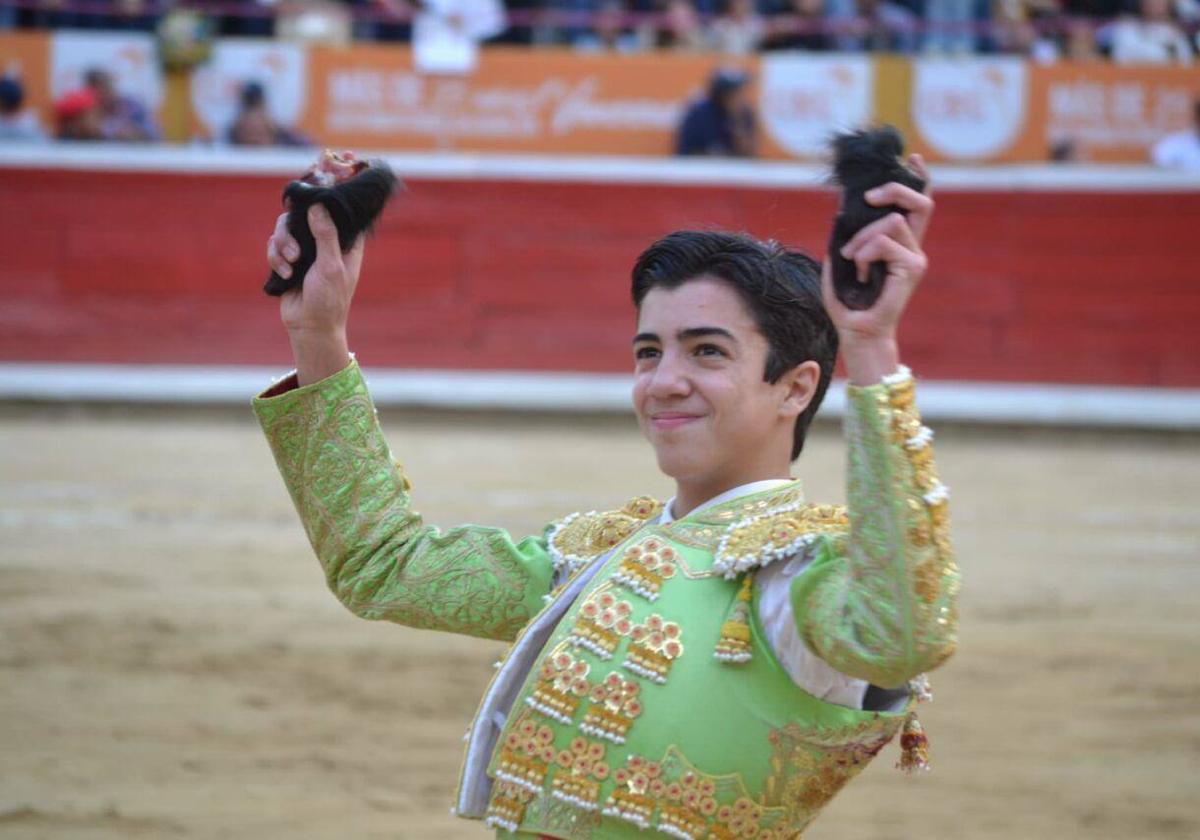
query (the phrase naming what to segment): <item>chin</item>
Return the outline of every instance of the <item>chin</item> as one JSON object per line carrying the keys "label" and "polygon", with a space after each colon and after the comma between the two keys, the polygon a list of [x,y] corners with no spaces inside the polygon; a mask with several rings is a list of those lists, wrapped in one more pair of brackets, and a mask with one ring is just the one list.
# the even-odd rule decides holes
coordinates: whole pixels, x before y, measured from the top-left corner
{"label": "chin", "polygon": [[656,448],[656,455],[658,467],[663,474],[675,480],[681,480],[699,471],[701,465],[696,463],[694,459],[690,457],[687,452],[675,447]]}

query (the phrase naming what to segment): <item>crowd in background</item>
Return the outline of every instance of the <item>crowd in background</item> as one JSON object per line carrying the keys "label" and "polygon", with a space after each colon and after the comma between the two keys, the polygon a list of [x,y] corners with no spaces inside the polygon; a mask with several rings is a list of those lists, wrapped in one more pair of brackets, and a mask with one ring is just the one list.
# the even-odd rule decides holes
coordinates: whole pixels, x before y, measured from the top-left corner
{"label": "crowd in background", "polygon": [[[547,3],[517,0],[502,6],[499,0],[385,0],[357,0],[359,15],[344,14],[345,37],[389,41],[415,40],[420,51],[423,23],[453,30],[474,41],[565,46],[582,51],[634,52],[652,50],[710,51],[733,55],[762,51],[884,51],[933,54],[1022,53],[1046,62],[1065,57],[1078,61],[1108,59],[1122,63],[1192,63],[1196,53],[1200,0],[551,0]],[[142,104],[118,92],[108,71],[95,67],[84,74],[82,85],[55,99],[53,131],[45,133],[26,107],[20,77],[5,71],[0,76],[0,140],[39,140],[51,133],[55,139],[130,142],[159,140],[160,134]],[[757,120],[747,94],[749,77],[736,70],[721,70],[713,75],[706,95],[688,104],[677,128],[676,153],[682,155],[755,156]],[[76,11],[67,0],[53,0],[53,7],[3,5],[14,0],[0,0],[0,26],[141,29],[158,32],[165,45],[171,16],[183,7],[149,6],[155,0],[89,0]],[[223,137],[209,139],[234,145],[261,146],[311,145],[311,140],[272,119],[262,84],[246,81],[239,92],[239,109]],[[285,17],[253,3],[247,7],[209,6],[209,13],[197,15],[204,3],[189,4],[187,15],[214,34],[293,37]],[[1157,165],[1200,170],[1200,101],[1196,103],[1195,126],[1161,141],[1150,156]],[[298,0],[312,7],[348,11],[334,0]]]}
{"label": "crowd in background", "polygon": [[[1092,60],[1108,57],[1117,62],[1191,62],[1197,53],[1200,24],[1200,0],[509,0],[501,5],[500,0],[321,0],[327,6],[337,5],[346,12],[354,38],[400,42],[411,38],[413,16],[442,9],[468,27],[473,16],[499,13],[502,23],[488,41],[537,45],[567,45],[581,50],[630,52],[657,49],[743,53],[770,50],[983,53],[1018,53],[1045,61],[1061,58]],[[174,0],[49,0],[43,3],[0,0],[0,27],[101,28],[153,31],[174,5]],[[217,3],[194,0],[187,8],[210,11],[218,34],[260,36],[277,35],[279,9],[296,6],[274,0],[236,0]]]}

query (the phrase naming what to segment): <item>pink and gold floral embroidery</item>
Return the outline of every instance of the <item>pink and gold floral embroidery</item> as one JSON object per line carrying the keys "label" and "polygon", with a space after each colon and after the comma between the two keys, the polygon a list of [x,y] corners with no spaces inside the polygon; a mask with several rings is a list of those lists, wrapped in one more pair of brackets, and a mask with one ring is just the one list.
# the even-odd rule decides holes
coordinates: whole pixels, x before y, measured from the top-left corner
{"label": "pink and gold floral embroidery", "polygon": [[591,704],[586,711],[580,730],[587,734],[603,738],[617,744],[624,744],[629,730],[643,709],[640,697],[640,687],[636,682],[626,680],[619,674],[614,672],[609,674],[603,682],[592,687],[590,695]]}
{"label": "pink and gold floral embroidery", "polygon": [[633,627],[629,617],[633,609],[628,601],[618,600],[611,592],[603,591],[591,595],[581,606],[575,625],[567,639],[568,644],[588,650],[603,660],[611,659],[622,637],[627,636]]}
{"label": "pink and gold floral embroidery", "polygon": [[534,793],[541,791],[550,766],[557,756],[553,745],[554,733],[548,724],[540,725],[532,718],[524,718],[508,733],[503,741],[495,775],[497,779]]}
{"label": "pink and gold floral embroidery", "polygon": [[673,661],[683,654],[680,626],[673,622],[666,622],[659,614],[651,614],[642,624],[634,625],[629,632],[631,640],[623,667],[636,674],[659,684],[665,684]]}
{"label": "pink and gold floral embroidery", "polygon": [[649,537],[626,549],[618,568],[611,580],[652,601],[656,600],[665,581],[675,577],[678,557],[676,550],[657,537]]}
{"label": "pink and gold floral embroidery", "polygon": [[610,771],[605,760],[605,745],[595,742],[591,742],[582,737],[575,737],[567,749],[557,752],[556,761],[559,769],[552,781],[551,796],[589,811],[599,810],[599,796],[601,783],[607,779]]}
{"label": "pink and gold floral embroidery", "polygon": [[533,798],[534,794],[523,787],[504,781],[496,781],[485,821],[490,828],[517,832],[524,816],[527,805]]}
{"label": "pink and gold floral embroidery", "polygon": [[580,704],[582,698],[590,692],[591,684],[587,678],[590,668],[587,662],[575,658],[565,651],[559,651],[543,659],[539,672],[538,681],[530,695],[525,698],[526,704],[543,715],[564,724],[570,724]]}
{"label": "pink and gold floral embroidery", "polygon": [[618,818],[647,829],[655,810],[657,798],[663,794],[666,785],[661,778],[662,768],[660,763],[648,761],[639,755],[631,755],[625,765],[613,774],[616,787],[606,801],[602,813],[606,816]]}
{"label": "pink and gold floral embroidery", "polygon": [[683,773],[678,780],[667,784],[664,790],[656,827],[661,832],[686,840],[703,836],[708,824],[708,819],[717,813],[718,807],[715,797],[716,785],[711,778],[704,777],[690,770]]}

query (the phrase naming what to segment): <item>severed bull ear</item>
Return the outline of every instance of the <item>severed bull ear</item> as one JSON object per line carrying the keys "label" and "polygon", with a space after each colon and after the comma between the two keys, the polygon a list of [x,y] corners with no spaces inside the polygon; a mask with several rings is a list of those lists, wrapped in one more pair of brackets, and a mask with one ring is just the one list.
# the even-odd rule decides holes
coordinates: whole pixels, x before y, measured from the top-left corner
{"label": "severed bull ear", "polygon": [[868,204],[864,197],[866,191],[890,182],[898,182],[919,192],[925,190],[926,182],[902,161],[904,143],[900,132],[890,125],[879,128],[835,135],[832,142],[834,160],[831,181],[842,188],[840,209],[835,217],[828,248],[834,292],[839,301],[849,309],[862,310],[871,308],[882,292],[887,270],[886,263],[881,260],[870,263],[866,282],[859,282],[856,263],[841,256],[840,249],[863,227],[894,212],[908,215],[906,210],[895,205],[877,206]]}
{"label": "severed bull ear", "polygon": [[300,256],[294,264],[291,276],[285,279],[273,270],[263,288],[268,295],[278,296],[302,285],[305,275],[316,259],[316,243],[307,223],[307,212],[315,202],[325,206],[338,232],[339,245],[344,253],[351,248],[360,234],[370,231],[395,191],[403,186],[387,164],[382,161],[372,161],[368,166],[343,182],[330,186],[317,186],[301,180],[291,181],[283,191],[283,200],[288,209],[287,228],[300,247]]}

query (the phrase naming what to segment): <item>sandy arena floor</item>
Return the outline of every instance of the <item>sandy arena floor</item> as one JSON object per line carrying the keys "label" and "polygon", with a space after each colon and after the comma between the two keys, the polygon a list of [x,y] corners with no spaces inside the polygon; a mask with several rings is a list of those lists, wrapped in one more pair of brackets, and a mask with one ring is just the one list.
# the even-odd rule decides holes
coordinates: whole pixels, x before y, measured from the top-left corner
{"label": "sandy arena floor", "polygon": [[[483,827],[448,816],[463,732],[500,647],[494,644],[364,622],[344,611],[327,592],[261,437],[247,412],[101,412],[0,409],[0,838],[482,838]],[[1132,840],[1200,837],[1196,782],[1200,759],[1200,438],[948,429],[938,435],[941,471],[953,490],[956,541],[965,578],[960,654],[933,677],[937,701],[922,714],[932,742],[934,773],[914,781],[894,772],[895,746],[830,806],[805,840]],[[629,423],[384,414],[391,443],[416,484],[418,506],[433,523],[477,521],[530,533],[555,516],[668,489]],[[839,500],[842,450],[836,428],[824,426],[799,465],[813,498]]]}

